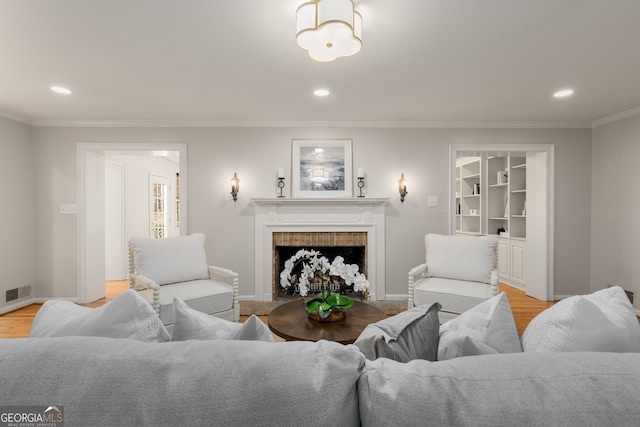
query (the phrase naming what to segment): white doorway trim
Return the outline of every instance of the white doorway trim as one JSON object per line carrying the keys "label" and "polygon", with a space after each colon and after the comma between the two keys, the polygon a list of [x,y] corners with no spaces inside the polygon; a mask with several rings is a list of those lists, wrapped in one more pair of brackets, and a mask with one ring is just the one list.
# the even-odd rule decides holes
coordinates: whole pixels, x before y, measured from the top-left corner
{"label": "white doorway trim", "polygon": [[125,172],[125,164],[114,162],[115,161],[105,160],[105,181],[106,185],[105,196],[105,259],[106,263],[105,272],[105,276],[107,280],[125,280],[128,274],[127,261],[125,240],[126,236],[125,223],[126,223]]}
{"label": "white doorway trim", "polygon": [[455,216],[456,208],[455,190],[456,186],[456,159],[459,155],[476,156],[489,153],[493,155],[500,155],[500,153],[509,153],[510,155],[546,153],[547,166],[546,211],[546,246],[539,249],[546,253],[546,290],[547,300],[554,300],[554,294],[554,222],[555,210],[554,206],[555,170],[555,146],[551,144],[468,144],[450,144],[449,149],[449,223],[449,234],[454,235],[456,231],[456,220]]}
{"label": "white doorway trim", "polygon": [[[181,199],[180,208],[181,221],[180,234],[187,234],[187,171],[187,145],[183,143],[78,143],[76,150],[77,182],[77,287],[78,303],[90,302],[96,293],[92,290],[98,286],[104,287],[104,271],[96,271],[96,265],[104,264],[104,256],[99,260],[93,259],[105,251],[90,251],[92,247],[104,245],[104,218],[95,221],[88,207],[87,194],[91,194],[96,184],[88,178],[91,162],[95,160],[96,155],[102,156],[109,151],[179,151],[180,195]],[[96,242],[89,238],[94,235],[98,236],[102,233],[102,242]],[[102,226],[100,231],[95,229],[100,227],[100,222]]]}

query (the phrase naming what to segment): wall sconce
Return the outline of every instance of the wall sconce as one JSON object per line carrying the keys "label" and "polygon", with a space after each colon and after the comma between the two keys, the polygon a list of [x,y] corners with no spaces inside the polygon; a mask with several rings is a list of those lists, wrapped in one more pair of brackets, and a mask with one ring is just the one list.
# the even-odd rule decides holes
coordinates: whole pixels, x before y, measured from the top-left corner
{"label": "wall sconce", "polygon": [[407,187],[407,182],[405,178],[403,173],[402,172],[400,179],[398,180],[398,184],[401,202],[403,203],[406,195],[408,194]]}
{"label": "wall sconce", "polygon": [[234,202],[237,201],[237,195],[239,191],[239,183],[240,181],[237,175],[237,173],[233,173],[235,174],[231,180],[231,194],[234,201]]}

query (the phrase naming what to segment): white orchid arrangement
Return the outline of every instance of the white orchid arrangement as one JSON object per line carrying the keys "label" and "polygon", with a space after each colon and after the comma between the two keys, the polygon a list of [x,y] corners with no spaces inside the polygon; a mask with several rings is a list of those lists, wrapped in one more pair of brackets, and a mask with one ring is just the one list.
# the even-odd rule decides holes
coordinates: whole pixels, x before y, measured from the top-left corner
{"label": "white orchid arrangement", "polygon": [[283,288],[291,287],[292,272],[296,265],[303,261],[302,270],[298,279],[299,294],[304,297],[308,294],[311,282],[319,271],[321,284],[320,291],[317,295],[304,298],[306,313],[316,315],[325,320],[334,310],[344,311],[352,307],[354,303],[351,298],[332,291],[330,276],[341,277],[347,286],[353,285],[353,291],[363,293],[367,298],[369,285],[364,274],[359,272],[359,267],[354,264],[345,264],[343,257],[337,256],[332,263],[318,251],[302,249],[285,262],[284,270],[280,273],[280,283]]}
{"label": "white orchid arrangement", "polygon": [[330,263],[326,257],[322,256],[320,252],[315,250],[310,250],[302,249],[285,262],[284,269],[280,274],[280,283],[283,288],[291,287],[292,272],[294,268],[298,263],[303,262],[302,271],[298,280],[299,294],[305,297],[308,293],[310,282],[316,275],[316,272],[320,272],[322,284],[327,286],[329,281],[329,276],[334,276],[339,277],[344,280],[345,285],[349,286],[353,285],[354,292],[368,292],[369,284],[364,274],[359,272],[359,267],[355,264],[344,264],[344,257],[338,256]]}

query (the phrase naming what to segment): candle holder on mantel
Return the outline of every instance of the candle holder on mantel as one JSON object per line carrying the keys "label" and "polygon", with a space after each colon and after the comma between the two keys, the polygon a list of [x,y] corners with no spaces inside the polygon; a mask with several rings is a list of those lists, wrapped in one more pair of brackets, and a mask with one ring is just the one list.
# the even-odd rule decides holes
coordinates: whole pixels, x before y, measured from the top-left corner
{"label": "candle holder on mantel", "polygon": [[365,197],[363,194],[363,187],[365,186],[364,177],[359,177],[357,178],[358,180],[357,185],[359,189],[359,193],[358,197]]}
{"label": "candle holder on mantel", "polygon": [[279,193],[278,198],[282,198],[286,197],[283,195],[283,190],[285,186],[285,181],[284,183],[285,178],[283,177],[278,177],[278,181],[277,185],[279,189],[280,195]]}

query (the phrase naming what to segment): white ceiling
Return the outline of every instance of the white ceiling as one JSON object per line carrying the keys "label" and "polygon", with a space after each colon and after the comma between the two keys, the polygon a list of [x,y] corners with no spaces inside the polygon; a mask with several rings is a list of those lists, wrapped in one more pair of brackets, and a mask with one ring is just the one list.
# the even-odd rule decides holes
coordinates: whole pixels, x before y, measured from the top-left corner
{"label": "white ceiling", "polygon": [[[363,49],[358,55],[328,63],[316,63],[294,44],[295,10],[302,0],[0,0],[0,114],[38,125],[70,123],[117,122],[187,125],[233,125],[334,124],[392,126],[423,126],[472,123],[581,127],[612,115],[640,112],[640,0],[355,0],[363,18]],[[576,94],[566,99],[553,99],[553,92],[572,87]],[[74,93],[66,97],[49,91],[52,85],[68,86]],[[328,98],[313,97],[312,91],[321,86],[333,92]]]}

